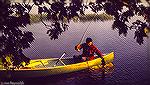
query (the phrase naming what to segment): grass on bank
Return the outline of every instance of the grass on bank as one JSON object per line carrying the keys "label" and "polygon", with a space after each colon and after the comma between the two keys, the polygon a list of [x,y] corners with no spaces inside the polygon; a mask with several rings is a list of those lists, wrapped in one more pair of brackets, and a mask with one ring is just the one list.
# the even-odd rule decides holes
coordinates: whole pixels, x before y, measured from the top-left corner
{"label": "grass on bank", "polygon": [[[91,21],[91,20],[94,21],[100,21],[98,20],[103,21],[112,20],[113,18],[113,17],[105,13],[101,14],[89,14],[83,15],[79,15],[79,17],[76,17],[72,19],[74,22],[78,22],[78,21],[82,22]],[[31,23],[35,23],[40,22],[40,15],[38,14],[30,14],[30,17]],[[49,20],[47,18],[47,14],[44,14],[43,13],[42,18],[44,21]]]}

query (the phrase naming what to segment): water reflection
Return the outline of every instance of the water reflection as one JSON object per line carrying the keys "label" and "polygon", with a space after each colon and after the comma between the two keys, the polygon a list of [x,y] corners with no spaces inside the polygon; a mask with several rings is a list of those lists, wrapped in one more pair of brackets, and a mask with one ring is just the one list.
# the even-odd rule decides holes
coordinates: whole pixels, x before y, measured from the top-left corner
{"label": "water reflection", "polygon": [[90,77],[96,80],[99,80],[104,79],[110,76],[111,76],[111,75],[113,72],[115,68],[113,63],[108,63],[110,64],[106,64],[105,66],[100,65],[98,66],[94,66],[89,69]]}
{"label": "water reflection", "polygon": [[105,79],[110,77],[114,71],[115,67],[113,63],[108,63],[110,64],[106,64],[104,67],[100,65],[99,66],[95,66],[88,68],[90,69],[83,70],[79,72],[75,72],[67,74],[65,74],[54,76],[42,78],[34,79],[23,80],[25,84],[26,85],[26,84],[29,85],[42,85],[40,84],[45,85],[80,85],[80,84],[84,85],[84,83],[85,83],[89,84],[86,82],[90,82],[88,83],[90,84],[94,82],[100,82],[98,83],[105,81]]}

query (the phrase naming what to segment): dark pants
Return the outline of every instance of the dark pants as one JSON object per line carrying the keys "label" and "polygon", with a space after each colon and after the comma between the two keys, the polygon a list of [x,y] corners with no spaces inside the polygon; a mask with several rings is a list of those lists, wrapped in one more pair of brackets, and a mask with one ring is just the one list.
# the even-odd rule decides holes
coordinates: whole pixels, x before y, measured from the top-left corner
{"label": "dark pants", "polygon": [[84,61],[82,59],[82,55],[74,55],[73,58],[74,62],[77,63]]}
{"label": "dark pants", "polygon": [[75,62],[81,62],[91,60],[92,60],[96,58],[94,56],[88,57],[86,57],[85,61],[82,57],[84,56],[80,55],[74,55],[73,58]]}

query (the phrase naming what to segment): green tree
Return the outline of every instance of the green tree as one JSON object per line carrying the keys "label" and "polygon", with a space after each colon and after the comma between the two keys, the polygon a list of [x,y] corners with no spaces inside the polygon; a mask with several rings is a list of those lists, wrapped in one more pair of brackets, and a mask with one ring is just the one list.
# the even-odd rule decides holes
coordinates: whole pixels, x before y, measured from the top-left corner
{"label": "green tree", "polygon": [[[19,54],[19,50],[29,48],[31,43],[32,41],[33,43],[34,38],[32,32],[27,31],[23,31],[18,27],[24,27],[28,24],[30,24],[30,19],[29,12],[31,8],[29,5],[17,3],[13,4],[9,3],[11,2],[7,0],[0,0],[0,57],[4,57],[5,59],[6,55],[12,54],[13,55],[13,59],[14,61],[21,60],[19,61],[23,60],[21,59],[18,57],[17,57]],[[14,65],[17,65],[20,63],[17,64],[17,62],[14,62]]]}

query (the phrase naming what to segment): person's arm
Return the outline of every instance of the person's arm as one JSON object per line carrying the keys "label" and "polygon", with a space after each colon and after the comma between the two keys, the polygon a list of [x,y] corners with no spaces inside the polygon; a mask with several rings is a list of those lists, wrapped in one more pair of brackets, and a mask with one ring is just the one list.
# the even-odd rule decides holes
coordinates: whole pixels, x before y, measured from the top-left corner
{"label": "person's arm", "polygon": [[80,48],[81,50],[83,46],[82,45],[82,44],[79,44],[75,46],[75,50],[80,51]]}
{"label": "person's arm", "polygon": [[97,57],[103,58],[101,51],[96,47],[94,45],[95,51],[95,53],[99,56]]}
{"label": "person's arm", "polygon": [[95,52],[98,56],[99,57],[102,59],[102,65],[104,66],[106,64],[102,54],[100,50],[99,49],[95,47]]}

